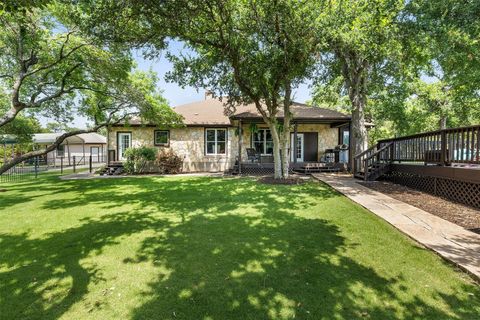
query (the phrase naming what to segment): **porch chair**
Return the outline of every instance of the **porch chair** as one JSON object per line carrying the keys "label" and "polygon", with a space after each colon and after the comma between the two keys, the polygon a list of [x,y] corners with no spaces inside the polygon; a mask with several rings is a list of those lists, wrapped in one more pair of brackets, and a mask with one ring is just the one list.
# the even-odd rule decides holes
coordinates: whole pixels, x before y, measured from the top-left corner
{"label": "porch chair", "polygon": [[261,154],[258,152],[253,148],[246,148],[247,154],[247,158],[252,161],[252,163],[256,161],[259,162],[260,162],[261,158]]}

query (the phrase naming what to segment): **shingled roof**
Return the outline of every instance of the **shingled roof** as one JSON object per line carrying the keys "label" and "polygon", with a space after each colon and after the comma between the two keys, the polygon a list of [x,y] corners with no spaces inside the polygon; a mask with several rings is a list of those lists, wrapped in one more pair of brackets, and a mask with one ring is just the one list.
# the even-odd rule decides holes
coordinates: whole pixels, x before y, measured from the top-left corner
{"label": "shingled roof", "polygon": [[[229,117],[225,115],[225,109],[224,102],[217,99],[210,99],[178,106],[174,108],[176,112],[184,117],[184,123],[187,125],[230,125],[232,119],[261,119],[261,116],[254,104],[244,105],[239,105],[235,113]],[[351,117],[342,113],[329,109],[322,108],[299,103],[293,102],[291,109],[294,119],[302,120],[348,121]],[[278,117],[279,119],[283,118],[283,111],[280,111]]]}
{"label": "shingled roof", "polygon": [[[254,104],[242,105],[237,106],[235,113],[229,117],[225,115],[225,101],[208,97],[204,100],[178,106],[173,108],[175,112],[183,116],[185,125],[190,126],[228,126],[232,124],[231,120],[243,119],[248,120],[261,120],[261,116]],[[348,121],[352,118],[348,115],[329,109],[293,102],[291,109],[294,119],[308,121]],[[140,119],[135,118],[130,120],[130,125],[141,125]],[[283,118],[283,109],[278,115],[279,119]]]}

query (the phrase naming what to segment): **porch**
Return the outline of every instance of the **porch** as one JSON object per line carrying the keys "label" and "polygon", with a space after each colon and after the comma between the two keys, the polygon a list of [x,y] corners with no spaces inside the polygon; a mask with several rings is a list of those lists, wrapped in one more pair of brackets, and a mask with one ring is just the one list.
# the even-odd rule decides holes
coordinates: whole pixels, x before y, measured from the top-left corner
{"label": "porch", "polygon": [[[346,170],[346,164],[335,162],[326,163],[324,162],[290,162],[289,170],[290,174],[294,172],[306,174],[322,172],[337,172]],[[233,174],[260,175],[273,174],[274,170],[274,162],[242,162],[239,167],[237,162],[233,169]]]}
{"label": "porch", "polygon": [[[295,119],[292,123],[288,152],[290,161],[289,168],[290,172],[308,173],[321,172],[334,172],[347,170],[349,166],[349,121],[337,121],[340,119]],[[239,119],[235,122],[237,141],[237,154],[232,170],[233,174],[270,174],[274,173],[273,143],[269,128],[261,119],[245,119]]]}

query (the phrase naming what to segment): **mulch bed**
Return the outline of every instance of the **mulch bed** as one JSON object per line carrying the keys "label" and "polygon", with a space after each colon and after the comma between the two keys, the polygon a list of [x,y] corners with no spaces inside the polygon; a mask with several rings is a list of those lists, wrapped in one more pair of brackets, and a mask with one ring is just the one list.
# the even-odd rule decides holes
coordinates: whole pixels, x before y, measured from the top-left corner
{"label": "mulch bed", "polygon": [[290,185],[296,185],[301,184],[305,182],[305,179],[300,177],[294,176],[292,176],[286,179],[276,179],[275,180],[273,176],[266,176],[258,179],[258,182],[266,184],[271,184]]}
{"label": "mulch bed", "polygon": [[465,228],[480,234],[480,210],[475,208],[451,201],[420,191],[386,181],[377,181],[373,182],[361,182],[361,184],[372,189],[388,195],[396,199],[414,206]]}

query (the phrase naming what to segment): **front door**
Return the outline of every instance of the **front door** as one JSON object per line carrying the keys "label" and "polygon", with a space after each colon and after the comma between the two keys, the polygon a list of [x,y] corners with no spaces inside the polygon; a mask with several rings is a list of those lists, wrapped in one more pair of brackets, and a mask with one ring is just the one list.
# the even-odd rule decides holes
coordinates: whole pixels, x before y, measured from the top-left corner
{"label": "front door", "polygon": [[302,133],[298,133],[297,136],[297,151],[295,155],[294,140],[294,134],[291,134],[291,161],[294,162],[296,157],[296,162],[303,162],[304,160],[304,134]]}
{"label": "front door", "polygon": [[131,133],[118,133],[118,159],[121,160],[125,160],[125,157],[124,157],[126,149],[130,148],[131,146]]}

